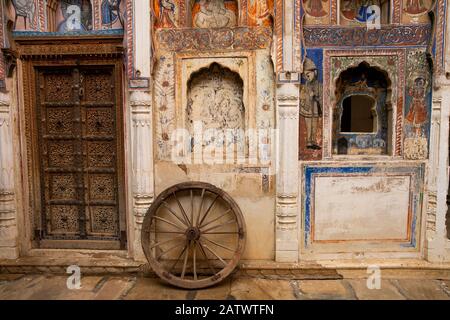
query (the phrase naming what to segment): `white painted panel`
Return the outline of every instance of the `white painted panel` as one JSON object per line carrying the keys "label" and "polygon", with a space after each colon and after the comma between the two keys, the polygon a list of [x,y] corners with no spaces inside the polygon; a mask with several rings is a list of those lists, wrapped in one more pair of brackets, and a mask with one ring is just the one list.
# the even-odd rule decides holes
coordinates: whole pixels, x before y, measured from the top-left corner
{"label": "white painted panel", "polygon": [[316,177],[315,184],[314,210],[313,223],[314,241],[359,240],[405,240],[408,235],[408,223],[410,176],[399,176],[391,177],[387,176],[325,177]]}

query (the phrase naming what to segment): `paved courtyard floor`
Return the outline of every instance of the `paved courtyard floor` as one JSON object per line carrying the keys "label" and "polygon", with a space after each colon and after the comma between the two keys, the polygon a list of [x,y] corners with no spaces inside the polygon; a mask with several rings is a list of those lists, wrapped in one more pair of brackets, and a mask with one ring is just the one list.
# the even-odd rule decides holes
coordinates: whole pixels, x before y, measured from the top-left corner
{"label": "paved courtyard floor", "polygon": [[317,280],[283,280],[267,279],[260,277],[234,275],[215,287],[202,290],[180,290],[165,284],[157,278],[128,275],[94,276],[85,276],[81,278],[81,288],[77,290],[71,290],[67,288],[67,276],[43,275],[0,274],[0,300],[23,300],[27,299],[40,300],[68,300],[72,299],[83,300],[188,300],[212,300],[216,299],[241,300],[274,300],[343,299],[347,300],[362,299],[387,299],[391,300],[420,299],[429,299],[450,300],[450,280],[416,279],[386,279],[381,281],[381,289],[368,290],[365,279]]}

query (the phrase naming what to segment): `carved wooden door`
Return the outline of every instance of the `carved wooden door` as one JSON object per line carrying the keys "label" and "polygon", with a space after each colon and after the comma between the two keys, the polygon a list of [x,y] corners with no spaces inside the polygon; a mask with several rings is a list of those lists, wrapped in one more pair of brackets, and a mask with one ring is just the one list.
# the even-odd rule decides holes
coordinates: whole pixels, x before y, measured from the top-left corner
{"label": "carved wooden door", "polygon": [[124,249],[126,239],[123,203],[122,151],[120,123],[121,103],[118,92],[120,84],[114,66],[76,67],[63,67],[37,68],[37,117],[39,160],[41,221],[37,231],[40,247],[60,248]]}

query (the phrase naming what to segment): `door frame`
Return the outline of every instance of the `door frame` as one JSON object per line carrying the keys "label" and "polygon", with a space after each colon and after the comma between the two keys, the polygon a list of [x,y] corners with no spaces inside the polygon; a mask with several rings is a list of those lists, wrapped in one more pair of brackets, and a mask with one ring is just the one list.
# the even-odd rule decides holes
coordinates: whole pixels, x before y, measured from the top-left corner
{"label": "door frame", "polygon": [[[50,67],[107,65],[115,67],[115,84],[121,87],[117,91],[117,105],[120,110],[116,113],[117,121],[117,128],[118,154],[122,154],[118,175],[121,199],[119,201],[120,218],[125,225],[123,237],[127,240],[126,249],[114,250],[104,250],[110,253],[130,252],[132,241],[132,222],[129,207],[127,165],[130,161],[128,157],[126,137],[127,128],[126,124],[128,120],[125,101],[124,87],[123,35],[85,35],[76,37],[64,35],[16,35],[14,42],[18,58],[17,79],[17,91],[21,170],[21,180],[20,191],[22,195],[21,215],[18,211],[18,221],[21,256],[33,255],[37,251],[47,250],[52,251],[52,249],[40,249],[35,235],[36,223],[36,217],[40,217],[41,203],[39,160],[39,151],[37,147],[38,135],[36,124],[36,90],[37,81],[35,68]],[[68,250],[91,251],[93,250],[75,246]],[[101,251],[100,247],[94,251]],[[58,249],[59,252],[66,249]]]}

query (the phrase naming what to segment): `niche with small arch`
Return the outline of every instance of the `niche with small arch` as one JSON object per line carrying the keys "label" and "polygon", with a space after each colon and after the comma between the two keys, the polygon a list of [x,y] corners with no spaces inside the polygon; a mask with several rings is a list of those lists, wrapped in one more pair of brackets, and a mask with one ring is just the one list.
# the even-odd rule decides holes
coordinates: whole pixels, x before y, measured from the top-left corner
{"label": "niche with small arch", "polygon": [[386,72],[376,67],[370,66],[367,62],[362,62],[358,66],[349,68],[341,73],[336,83],[336,92],[335,90],[336,104],[333,113],[333,153],[340,155],[385,155],[389,154],[391,149],[392,125],[391,86],[391,82]]}
{"label": "niche with small arch", "polygon": [[208,138],[205,133],[203,140],[203,146],[212,144],[223,145],[225,136],[229,135],[226,142],[236,144],[239,150],[245,146],[244,140],[240,135],[245,131],[245,108],[243,100],[244,92],[244,83],[239,74],[217,63],[212,63],[209,67],[203,68],[192,74],[187,84],[186,126],[193,137],[195,127],[201,124],[203,132],[216,130],[215,134]]}

